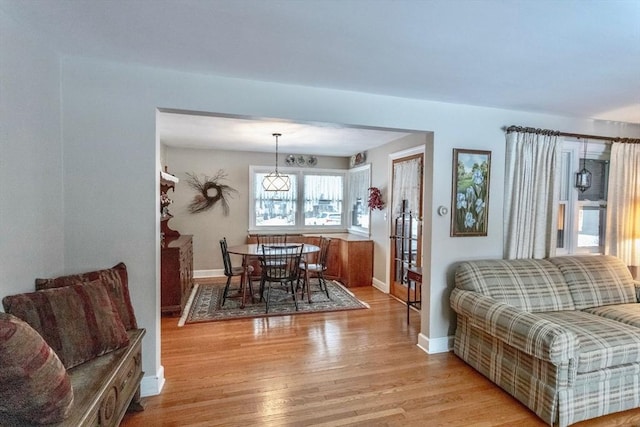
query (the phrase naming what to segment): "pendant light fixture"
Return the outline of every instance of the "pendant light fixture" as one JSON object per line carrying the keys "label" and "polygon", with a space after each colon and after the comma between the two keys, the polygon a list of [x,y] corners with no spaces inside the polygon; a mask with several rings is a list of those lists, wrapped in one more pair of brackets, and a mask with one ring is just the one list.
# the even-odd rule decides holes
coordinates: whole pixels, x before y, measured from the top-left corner
{"label": "pendant light fixture", "polygon": [[271,191],[275,192],[282,191],[289,191],[291,186],[290,176],[278,173],[278,138],[282,135],[279,133],[272,133],[276,140],[276,146],[275,157],[276,155],[275,171],[270,173],[265,176],[262,182],[263,189],[266,191]]}
{"label": "pendant light fixture", "polygon": [[582,169],[576,173],[576,178],[575,187],[581,191],[582,193],[591,187],[592,176],[591,172],[586,169],[587,142],[587,139],[584,139],[584,145],[583,143],[584,151],[582,162]]}

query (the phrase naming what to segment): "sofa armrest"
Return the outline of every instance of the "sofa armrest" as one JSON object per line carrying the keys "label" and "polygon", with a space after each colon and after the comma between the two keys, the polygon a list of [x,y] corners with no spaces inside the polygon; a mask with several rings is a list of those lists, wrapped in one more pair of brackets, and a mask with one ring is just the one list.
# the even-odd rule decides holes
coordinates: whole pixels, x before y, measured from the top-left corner
{"label": "sofa armrest", "polygon": [[533,313],[527,312],[510,305],[502,303],[484,295],[471,291],[456,289],[452,291],[450,302],[452,309],[457,313],[468,318],[472,325],[501,340],[509,345],[537,358],[548,361],[556,365],[576,358],[579,350],[579,340],[575,334],[548,320],[542,318]]}

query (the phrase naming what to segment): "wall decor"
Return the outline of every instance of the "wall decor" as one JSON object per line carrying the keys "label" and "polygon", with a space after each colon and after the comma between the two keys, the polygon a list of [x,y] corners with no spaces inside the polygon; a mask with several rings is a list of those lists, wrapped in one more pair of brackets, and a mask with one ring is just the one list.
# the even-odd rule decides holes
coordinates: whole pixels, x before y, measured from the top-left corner
{"label": "wall decor", "polygon": [[382,201],[382,197],[380,189],[376,187],[369,187],[369,192],[368,207],[372,210],[382,210],[384,207],[384,202]]}
{"label": "wall decor", "polygon": [[187,174],[188,177],[187,182],[197,193],[194,197],[193,201],[188,206],[189,211],[193,214],[206,211],[214,206],[217,202],[221,203],[225,217],[229,214],[229,207],[227,198],[231,197],[233,193],[239,192],[228,185],[220,183],[226,178],[226,173],[221,169],[212,178],[205,175],[202,181],[195,173]]}
{"label": "wall decor", "polygon": [[317,157],[313,155],[306,156],[302,155],[295,156],[297,155],[289,154],[285,159],[285,164],[288,166],[297,166],[301,167],[308,166],[313,167],[317,165],[318,161]]}
{"label": "wall decor", "polygon": [[366,152],[361,152],[356,154],[355,154],[350,157],[350,167],[353,167],[358,166],[362,164],[366,161]]}
{"label": "wall decor", "polygon": [[454,237],[475,236],[486,236],[488,227],[489,192],[491,151],[453,149],[453,171],[451,219],[451,230],[450,235]]}
{"label": "wall decor", "polygon": [[162,217],[165,217],[169,215],[168,208],[169,205],[173,202],[168,196],[166,192],[162,191],[161,190],[160,199],[160,210]]}

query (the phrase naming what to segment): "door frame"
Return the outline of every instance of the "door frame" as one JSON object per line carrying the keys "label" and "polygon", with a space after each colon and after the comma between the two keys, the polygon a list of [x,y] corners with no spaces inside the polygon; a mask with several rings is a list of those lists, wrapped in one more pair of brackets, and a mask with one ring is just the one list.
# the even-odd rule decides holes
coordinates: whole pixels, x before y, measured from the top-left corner
{"label": "door frame", "polygon": [[[422,201],[422,212],[423,216],[422,223],[424,226],[425,204],[425,199],[424,195],[425,189],[425,174],[424,172],[427,155],[426,150],[426,144],[422,144],[411,148],[388,154],[387,168],[389,203],[389,208],[386,215],[386,239],[387,243],[386,252],[386,292],[391,295],[391,282],[392,278],[391,274],[392,246],[391,232],[393,219],[391,202],[392,188],[391,188],[393,176],[393,162],[398,159],[414,155],[423,154],[423,159],[422,190],[423,194]],[[421,250],[421,265],[424,265],[424,250]],[[424,246],[424,229],[423,229],[421,245]]]}

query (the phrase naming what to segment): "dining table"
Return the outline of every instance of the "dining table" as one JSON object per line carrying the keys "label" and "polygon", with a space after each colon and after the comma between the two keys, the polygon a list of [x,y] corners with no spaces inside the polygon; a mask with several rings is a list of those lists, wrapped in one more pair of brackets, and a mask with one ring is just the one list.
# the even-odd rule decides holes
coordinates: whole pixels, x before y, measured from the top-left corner
{"label": "dining table", "polygon": [[[310,254],[315,253],[320,251],[320,247],[312,244],[302,243],[290,243],[263,245],[254,243],[229,246],[227,250],[231,254],[239,255],[243,256],[242,265],[245,271],[245,278],[248,282],[242,287],[241,308],[244,308],[247,298],[247,288],[249,288],[250,276],[253,269],[251,265],[251,261],[263,256],[263,250],[262,246],[269,248],[290,248],[288,247],[295,248],[303,245],[302,254],[305,257]],[[251,295],[252,301],[253,299],[253,295]]]}

